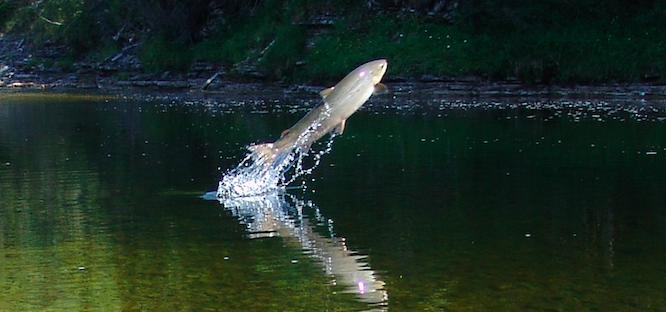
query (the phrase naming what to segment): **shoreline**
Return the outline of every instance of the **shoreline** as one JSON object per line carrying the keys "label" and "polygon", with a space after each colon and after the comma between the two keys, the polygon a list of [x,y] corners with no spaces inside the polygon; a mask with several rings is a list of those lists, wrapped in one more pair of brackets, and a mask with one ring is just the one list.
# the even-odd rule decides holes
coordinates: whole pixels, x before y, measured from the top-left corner
{"label": "shoreline", "polygon": [[[0,93],[37,91],[42,92],[69,93],[86,92],[118,94],[169,94],[213,96],[233,95],[234,99],[246,95],[250,97],[272,94],[315,94],[328,86],[308,84],[260,81],[235,81],[218,78],[213,81],[204,78],[119,80],[111,78],[97,77],[93,82],[82,82],[69,78],[72,74],[55,75],[49,74],[42,78],[35,74],[16,74],[11,78],[0,77]],[[552,85],[540,85],[528,86],[514,81],[484,81],[477,79],[424,81],[420,80],[397,79],[393,80],[389,78],[383,82],[388,86],[391,93],[397,95],[412,95],[427,94],[437,98],[445,97],[458,98],[511,98],[522,97],[552,99],[623,99],[662,100],[666,99],[666,85],[643,83],[612,83],[568,86]]]}
{"label": "shoreline", "polygon": [[[278,93],[284,96],[312,94],[315,100],[319,91],[330,86],[322,85],[270,81],[251,70],[233,73],[217,64],[202,62],[195,63],[186,73],[144,73],[135,57],[116,57],[100,62],[76,62],[67,70],[42,65],[49,60],[54,64],[58,59],[56,51],[35,49],[31,44],[17,36],[0,36],[0,93],[39,91],[61,93],[104,93],[120,95],[170,95],[176,98],[203,98],[264,99],[274,98]],[[615,99],[666,100],[666,85],[654,82],[620,83],[615,82],[580,85],[527,85],[517,80],[493,81],[478,76],[440,77],[426,74],[418,78],[391,76],[390,68],[383,81],[393,95],[402,97],[427,95],[436,98],[464,99],[493,98],[575,99]],[[34,61],[41,58],[41,62]]]}

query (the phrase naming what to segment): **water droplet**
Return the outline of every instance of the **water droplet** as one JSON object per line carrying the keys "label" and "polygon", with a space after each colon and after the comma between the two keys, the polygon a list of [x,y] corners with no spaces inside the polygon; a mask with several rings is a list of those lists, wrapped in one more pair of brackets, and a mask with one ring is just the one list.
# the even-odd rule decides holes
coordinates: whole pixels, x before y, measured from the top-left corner
{"label": "water droplet", "polygon": [[[324,154],[328,153],[332,150],[333,136],[325,143],[323,149],[316,152],[312,149],[306,153],[297,146],[303,146],[303,142],[307,142],[310,134],[315,132],[316,128],[310,132],[306,132],[295,144],[294,149],[279,156],[275,159],[268,160],[252,153],[247,154],[236,167],[224,174],[222,179],[219,183],[217,192],[217,196],[221,201],[241,197],[259,196],[265,194],[283,190],[286,186],[295,181],[298,177],[311,174],[315,168],[319,165]],[[306,157],[314,160],[305,163],[314,163],[308,167],[303,163]]]}

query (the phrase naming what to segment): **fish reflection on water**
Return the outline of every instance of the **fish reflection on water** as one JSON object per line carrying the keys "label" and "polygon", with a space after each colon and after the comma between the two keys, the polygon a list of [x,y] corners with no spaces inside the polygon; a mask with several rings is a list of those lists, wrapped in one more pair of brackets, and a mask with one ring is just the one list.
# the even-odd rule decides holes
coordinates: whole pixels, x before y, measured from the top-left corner
{"label": "fish reflection on water", "polygon": [[[302,200],[291,194],[283,192],[275,192],[259,196],[230,199],[218,199],[223,206],[246,227],[249,238],[258,239],[274,237],[282,237],[286,242],[295,241],[299,244],[305,254],[321,265],[325,273],[333,278],[333,284],[345,287],[345,292],[354,293],[361,302],[371,305],[373,311],[386,311],[388,303],[388,294],[384,287],[385,283],[377,277],[375,273],[365,260],[365,256],[348,249],[344,238],[336,237],[333,228],[333,221],[324,217],[317,206],[313,203]],[[214,191],[207,194],[208,199],[217,198]],[[310,219],[307,214],[309,208],[314,215],[314,220]]]}

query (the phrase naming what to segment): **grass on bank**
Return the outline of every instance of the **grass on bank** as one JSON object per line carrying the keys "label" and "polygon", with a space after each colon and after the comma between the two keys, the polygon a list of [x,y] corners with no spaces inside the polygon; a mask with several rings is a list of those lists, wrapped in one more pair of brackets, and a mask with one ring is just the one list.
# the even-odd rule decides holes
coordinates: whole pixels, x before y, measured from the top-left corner
{"label": "grass on bank", "polygon": [[[251,23],[238,23],[190,48],[161,44],[142,58],[145,63],[159,65],[147,69],[160,70],[171,68],[185,69],[194,60],[209,61],[223,64],[230,68],[237,68],[254,63],[260,73],[271,80],[328,83],[340,78],[360,63],[377,58],[387,58],[389,62],[389,76],[410,78],[431,75],[452,78],[474,76],[495,80],[516,79],[526,84],[549,83],[567,84],[582,83],[664,81],[666,77],[666,32],[658,31],[666,28],[666,21],[639,21],[628,24],[613,23],[605,21],[579,21],[554,28],[540,26],[511,32],[497,31],[473,32],[457,26],[425,21],[417,18],[401,18],[386,16],[377,16],[361,23],[341,19],[330,29],[316,37],[308,48],[308,31],[306,27],[269,19],[255,20]],[[301,60],[305,65],[299,66]]]}
{"label": "grass on bank", "polygon": [[244,71],[253,66],[263,75],[272,80],[287,80],[292,77],[298,61],[302,60],[306,52],[306,45],[307,35],[305,26],[294,25],[273,20],[269,18],[252,22],[243,21],[236,24],[193,47],[191,56],[193,60],[221,63],[240,72]]}
{"label": "grass on bank", "polygon": [[338,26],[330,36],[321,38],[306,56],[308,66],[301,73],[302,79],[309,80],[331,75],[339,77],[348,69],[365,60],[381,57],[389,58],[389,74],[398,76],[417,77],[428,74],[453,78],[470,75],[485,77],[492,79],[518,79],[525,83],[589,83],[600,82],[662,80],[666,71],[666,33],[660,31],[666,24],[653,22],[624,25],[590,21],[581,21],[557,28],[537,27],[512,32],[490,31],[475,33],[455,26],[424,22],[417,19],[386,21],[386,18],[378,18],[368,22],[364,31]]}
{"label": "grass on bank", "polygon": [[[10,1],[0,2],[1,21],[5,27],[23,31],[41,45],[63,45],[70,48],[70,55],[55,63],[69,68],[77,60],[100,60],[119,51],[126,44],[110,39],[117,34],[127,37],[136,36],[135,41],[142,43],[138,53],[146,72],[187,71],[195,61],[205,61],[223,65],[238,75],[253,71],[269,80],[300,82],[330,83],[340,78],[356,66],[371,59],[385,58],[389,60],[388,76],[409,78],[427,75],[455,78],[474,76],[493,80],[516,79],[528,84],[545,83],[572,84],[572,83],[666,81],[666,31],[665,9],[654,8],[643,13],[620,18],[602,15],[590,18],[570,17],[563,13],[548,15],[547,10],[535,5],[524,7],[530,10],[517,15],[524,17],[519,27],[513,26],[517,21],[489,19],[476,24],[454,19],[447,21],[433,19],[424,15],[392,11],[372,11],[357,7],[344,9],[344,0],[332,1],[341,4],[322,8],[318,2],[306,0],[266,1],[251,14],[226,20],[210,34],[197,41],[185,42],[175,41],[167,32],[154,30],[142,32],[138,27],[151,21],[140,19],[131,24],[130,16],[120,16],[123,0],[83,2],[72,0],[42,2],[38,5],[21,7]],[[339,12],[333,26],[305,26],[294,21],[307,19],[308,15],[317,10],[324,12]],[[94,3],[110,12],[108,16],[88,5]],[[548,16],[543,22],[532,16]]]}
{"label": "grass on bank", "polygon": [[[609,20],[577,21],[554,28],[543,25],[509,32],[488,30],[483,32],[473,31],[454,25],[432,22],[417,18],[401,18],[383,15],[370,18],[359,24],[357,20],[340,20],[329,30],[315,39],[311,47],[305,48],[306,30],[302,27],[286,24],[261,25],[261,23],[240,26],[232,35],[199,44],[197,52],[199,59],[225,63],[232,66],[247,60],[257,59],[263,62],[259,68],[270,78],[322,83],[335,81],[361,63],[375,58],[387,58],[389,62],[389,75],[408,78],[430,75],[452,78],[474,76],[495,80],[516,79],[526,84],[549,83],[567,84],[582,83],[664,81],[666,77],[666,32],[658,31],[666,26],[666,21],[650,19],[620,23]],[[305,66],[296,66],[296,61],[304,60]],[[262,59],[261,52],[268,56]]]}

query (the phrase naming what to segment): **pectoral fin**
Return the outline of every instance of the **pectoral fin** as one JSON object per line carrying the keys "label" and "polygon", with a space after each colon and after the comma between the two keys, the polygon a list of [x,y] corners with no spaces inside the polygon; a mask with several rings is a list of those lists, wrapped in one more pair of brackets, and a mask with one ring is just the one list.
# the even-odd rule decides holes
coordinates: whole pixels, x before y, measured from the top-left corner
{"label": "pectoral fin", "polygon": [[384,84],[380,83],[377,83],[374,88],[373,95],[379,95],[388,93],[388,89]]}
{"label": "pectoral fin", "polygon": [[285,129],[287,130],[282,131],[281,136],[281,138],[288,134],[290,132],[291,128],[289,129]]}
{"label": "pectoral fin", "polygon": [[309,143],[297,147],[296,151],[303,154],[309,153],[308,152],[311,147],[311,143]]}
{"label": "pectoral fin", "polygon": [[319,92],[320,96],[324,99],[333,91],[335,87],[331,87],[326,89],[325,89]]}
{"label": "pectoral fin", "polygon": [[344,128],[345,128],[346,120],[347,119],[343,119],[331,132],[332,134],[339,135],[343,134]]}

